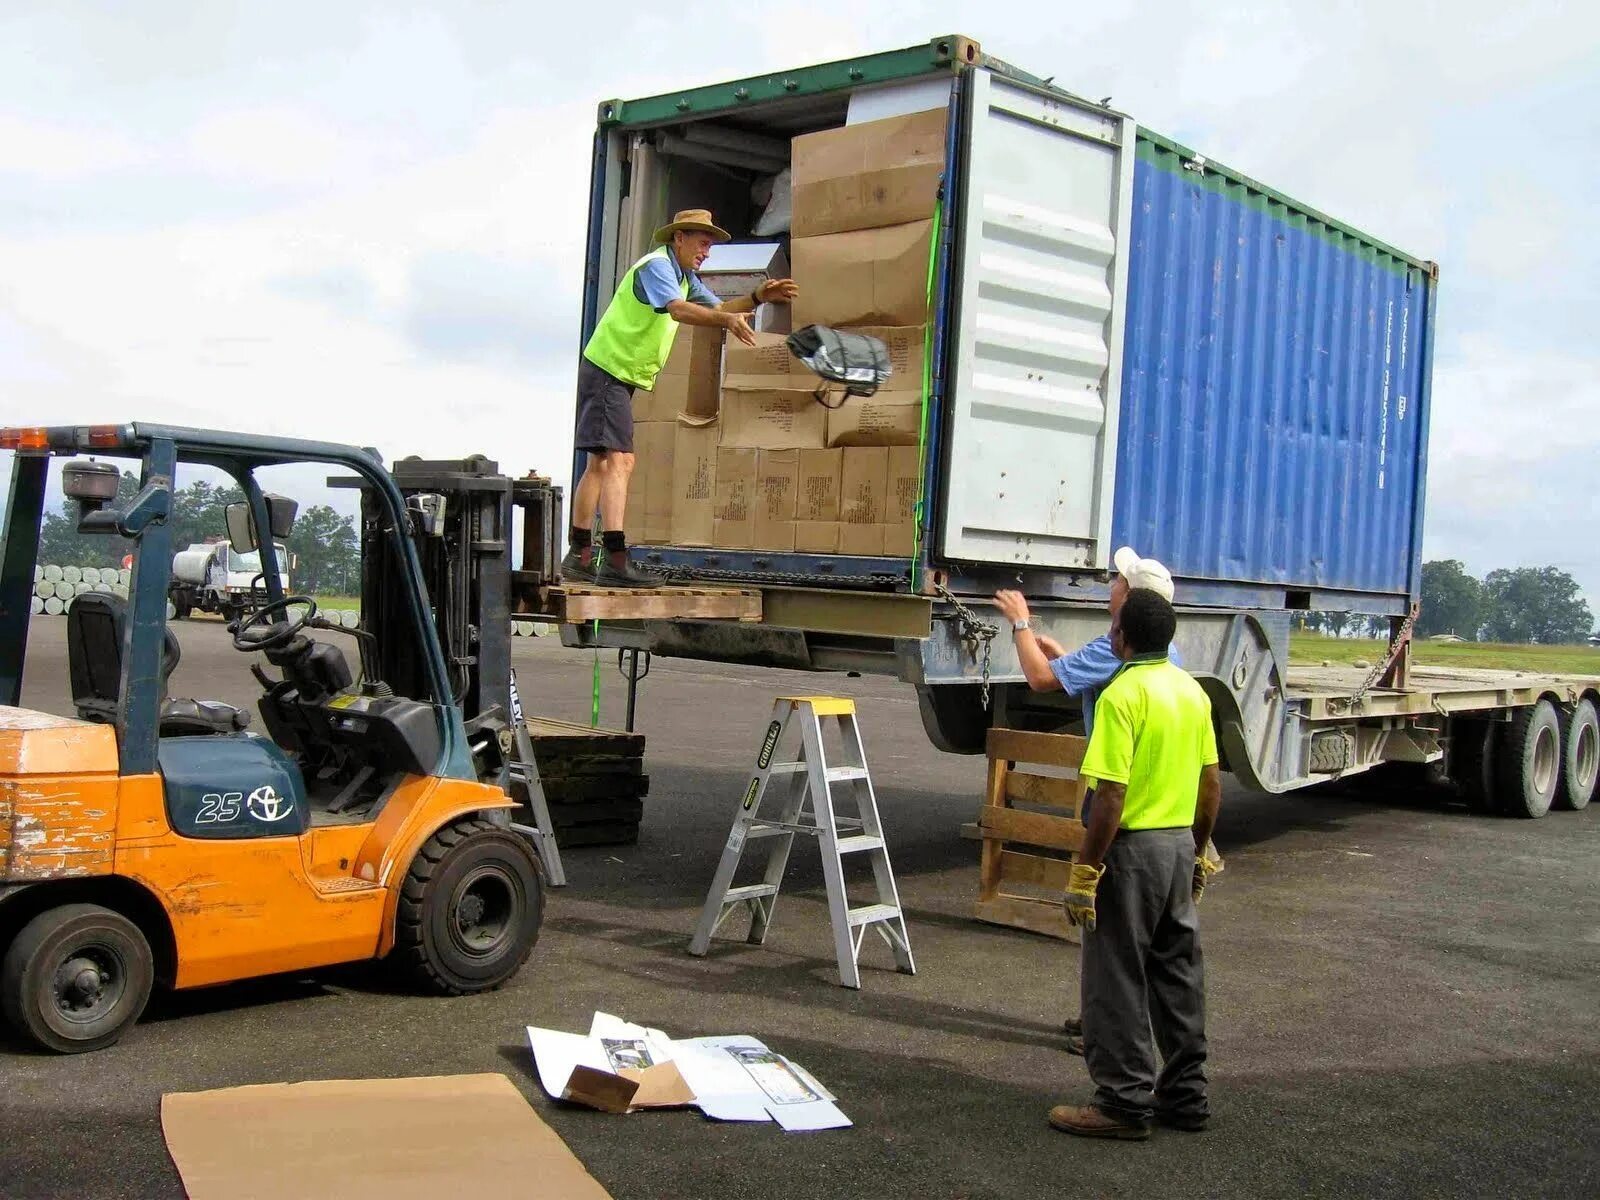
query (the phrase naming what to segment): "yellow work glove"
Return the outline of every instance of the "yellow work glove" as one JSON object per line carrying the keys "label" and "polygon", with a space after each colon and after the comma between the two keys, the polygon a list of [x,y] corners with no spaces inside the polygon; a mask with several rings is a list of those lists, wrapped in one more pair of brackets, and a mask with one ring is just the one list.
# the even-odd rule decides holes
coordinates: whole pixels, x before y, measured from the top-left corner
{"label": "yellow work glove", "polygon": [[1098,884],[1106,868],[1079,863],[1073,863],[1070,869],[1068,882],[1062,901],[1065,917],[1069,924],[1093,931],[1096,926],[1096,914],[1095,903]]}
{"label": "yellow work glove", "polygon": [[1204,849],[1196,858],[1192,878],[1192,897],[1197,905],[1200,901],[1211,876],[1223,869],[1222,860],[1213,843],[1209,839]]}

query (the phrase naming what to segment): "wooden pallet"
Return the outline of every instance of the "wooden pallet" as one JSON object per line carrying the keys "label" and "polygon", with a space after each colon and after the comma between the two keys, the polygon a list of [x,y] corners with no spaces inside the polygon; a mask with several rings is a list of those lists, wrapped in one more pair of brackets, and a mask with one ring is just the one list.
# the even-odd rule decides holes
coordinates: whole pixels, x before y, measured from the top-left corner
{"label": "wooden pallet", "polygon": [[561,622],[582,623],[591,621],[705,619],[759,622],[762,618],[762,598],[759,589],[701,586],[669,587],[637,589],[611,589],[569,583],[549,588],[545,598],[545,618]]}
{"label": "wooden pallet", "polygon": [[1060,902],[1068,880],[1072,854],[1081,848],[1085,829],[1079,819],[1085,787],[1080,779],[1021,770],[1019,765],[1030,764],[1077,771],[1088,743],[1081,737],[992,728],[987,736],[988,782],[985,803],[980,809],[976,832],[982,840],[979,893],[974,912],[976,919],[1077,942],[1080,932],[1066,922]]}

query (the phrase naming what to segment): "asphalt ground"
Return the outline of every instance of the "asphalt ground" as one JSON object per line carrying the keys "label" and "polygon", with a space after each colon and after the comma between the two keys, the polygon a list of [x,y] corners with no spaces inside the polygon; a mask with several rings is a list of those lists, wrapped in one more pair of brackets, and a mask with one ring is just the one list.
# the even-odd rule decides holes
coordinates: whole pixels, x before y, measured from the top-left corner
{"label": "asphalt ground", "polygon": [[[0,1041],[0,1196],[180,1197],[182,1184],[164,1149],[158,1113],[161,1094],[282,1080],[504,1072],[616,1197],[1423,1196],[1596,1196],[1600,1181],[1600,805],[1530,823],[1474,816],[1432,794],[1354,786],[1274,798],[1229,787],[1216,839],[1228,862],[1203,904],[1214,1121],[1204,1135],[1158,1131],[1149,1143],[1094,1143],[1052,1132],[1044,1118],[1051,1103],[1088,1097],[1083,1061],[1062,1052],[1058,1022],[1076,1009],[1076,951],[1056,941],[972,922],[977,848],[957,834],[981,801],[982,761],[938,754],[925,743],[911,690],[891,682],[658,661],[640,693],[652,788],[638,845],[567,851],[568,888],[550,893],[541,942],[521,975],[497,993],[448,1001],[396,993],[371,968],[355,967],[156,998],[147,1017],[117,1048],[63,1059]],[[684,950],[777,693],[839,691],[856,696],[918,966],[914,978],[893,973],[885,947],[869,943],[860,992],[836,986],[818,858],[800,845],[766,946],[720,941],[703,961]],[[605,1115],[552,1102],[539,1087],[522,1030],[529,1023],[583,1032],[598,1008],[681,1035],[752,1033],[805,1066],[836,1093],[853,1129],[791,1136],[772,1125],[717,1125],[690,1111]],[[592,657],[547,640],[517,639],[518,672],[529,711],[587,720]],[[178,625],[185,651],[172,692],[253,705],[255,685],[217,623]],[[61,620],[36,620],[26,701],[54,712],[68,709]],[[620,723],[623,686],[612,659],[603,663],[604,721]]]}

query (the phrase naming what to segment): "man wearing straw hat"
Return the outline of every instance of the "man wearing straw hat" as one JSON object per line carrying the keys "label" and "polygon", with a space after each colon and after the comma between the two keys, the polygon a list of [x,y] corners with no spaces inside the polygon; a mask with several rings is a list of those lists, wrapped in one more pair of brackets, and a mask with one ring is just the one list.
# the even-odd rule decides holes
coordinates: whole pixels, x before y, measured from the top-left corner
{"label": "man wearing straw hat", "polygon": [[[578,372],[578,415],[575,443],[589,458],[574,493],[568,552],[561,562],[562,576],[610,587],[650,587],[660,580],[630,564],[624,522],[628,488],[634,463],[632,397],[635,388],[651,389],[670,353],[680,324],[724,329],[749,346],[756,340],[747,315],[761,302],[790,302],[799,290],[791,279],[763,281],[750,295],[721,303],[695,275],[715,243],[727,241],[730,235],[714,223],[710,210],[680,210],[671,222],[655,231],[656,248],[627,271],[583,351]],[[590,530],[597,509],[601,518],[602,554],[596,555]]]}

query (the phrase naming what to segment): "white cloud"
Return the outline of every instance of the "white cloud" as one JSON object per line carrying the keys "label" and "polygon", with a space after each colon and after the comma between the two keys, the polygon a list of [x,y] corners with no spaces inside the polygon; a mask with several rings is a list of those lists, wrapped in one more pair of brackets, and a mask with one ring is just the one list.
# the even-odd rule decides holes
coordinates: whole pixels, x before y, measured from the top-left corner
{"label": "white cloud", "polygon": [[42,121],[19,114],[0,110],[0,175],[17,174],[51,181],[70,180],[136,166],[149,162],[152,154],[137,139],[102,129]]}

